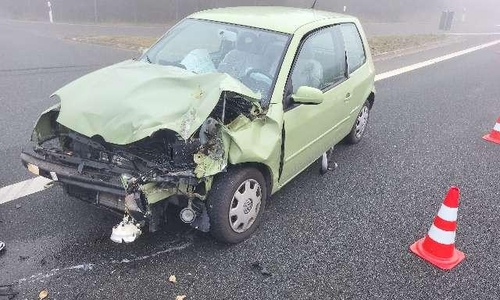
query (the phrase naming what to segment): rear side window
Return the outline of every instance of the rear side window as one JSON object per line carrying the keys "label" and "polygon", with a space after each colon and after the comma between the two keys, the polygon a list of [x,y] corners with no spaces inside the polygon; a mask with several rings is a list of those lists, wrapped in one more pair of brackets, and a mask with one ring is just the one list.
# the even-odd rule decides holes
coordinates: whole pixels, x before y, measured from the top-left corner
{"label": "rear side window", "polygon": [[366,57],[364,48],[358,29],[354,23],[345,23],[340,25],[341,31],[344,39],[345,47],[348,56],[349,74],[353,72],[365,63]]}

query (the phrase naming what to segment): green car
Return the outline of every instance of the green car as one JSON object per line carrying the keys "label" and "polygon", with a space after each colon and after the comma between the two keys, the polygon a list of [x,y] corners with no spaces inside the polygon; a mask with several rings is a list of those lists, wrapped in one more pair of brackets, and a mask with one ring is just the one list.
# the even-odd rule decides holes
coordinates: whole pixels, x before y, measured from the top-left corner
{"label": "green car", "polygon": [[192,14],[172,28],[139,58],[125,61],[88,74],[61,88],[52,95],[59,103],[41,114],[33,131],[30,145],[22,151],[21,160],[31,172],[58,181],[69,195],[123,214],[123,220],[112,229],[111,239],[116,242],[133,242],[144,230],[157,231],[173,215],[201,231],[210,232],[218,240],[229,243],[239,243],[254,233],[260,223],[267,199],[322,156],[322,173],[328,169],[328,152],[342,140],[352,144],[359,142],[364,134],[375,94],[374,81],[375,71],[366,37],[358,20],[350,16],[316,10],[279,7],[235,7],[203,11]]}

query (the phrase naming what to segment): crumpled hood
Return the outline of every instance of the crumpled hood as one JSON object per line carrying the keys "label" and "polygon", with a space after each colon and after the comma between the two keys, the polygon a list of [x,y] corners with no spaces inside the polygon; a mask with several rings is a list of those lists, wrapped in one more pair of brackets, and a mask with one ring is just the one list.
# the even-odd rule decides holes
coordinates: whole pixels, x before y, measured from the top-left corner
{"label": "crumpled hood", "polygon": [[259,99],[260,96],[232,77],[223,73],[197,74],[175,67],[163,66],[130,60],[94,72],[84,76],[65,86],[54,93],[61,99],[61,107],[57,122],[75,131],[88,137],[100,135],[108,142],[122,145],[131,143],[149,136],[160,129],[169,129],[177,132],[182,138],[187,139],[199,128],[219,101],[222,92],[227,91],[235,92],[252,100]]}

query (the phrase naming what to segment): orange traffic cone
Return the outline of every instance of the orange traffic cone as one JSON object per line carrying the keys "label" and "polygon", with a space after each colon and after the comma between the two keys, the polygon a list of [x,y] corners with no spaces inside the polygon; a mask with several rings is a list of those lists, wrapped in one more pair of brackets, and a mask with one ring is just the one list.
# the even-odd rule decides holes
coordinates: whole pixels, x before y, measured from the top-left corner
{"label": "orange traffic cone", "polygon": [[500,144],[500,117],[499,117],[494,127],[488,135],[483,136],[483,139],[494,143]]}
{"label": "orange traffic cone", "polygon": [[465,254],[455,248],[455,240],[457,224],[456,224],[460,193],[458,187],[451,187],[437,215],[434,219],[433,223],[427,235],[410,246],[411,251],[420,257],[434,265],[444,270],[448,270],[454,267],[465,258]]}

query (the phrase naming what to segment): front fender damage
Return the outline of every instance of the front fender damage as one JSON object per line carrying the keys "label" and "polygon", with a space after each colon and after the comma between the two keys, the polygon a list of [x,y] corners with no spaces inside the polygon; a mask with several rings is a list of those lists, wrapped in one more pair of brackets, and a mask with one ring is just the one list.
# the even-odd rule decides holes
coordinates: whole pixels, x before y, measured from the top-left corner
{"label": "front fender damage", "polygon": [[[126,193],[125,208],[125,215],[123,221],[114,227],[111,239],[116,242],[132,242],[140,235],[143,227],[148,226],[150,231],[156,231],[162,223],[166,222],[166,213],[169,205],[173,204],[181,208],[179,216],[182,221],[201,231],[207,232],[211,229],[207,209],[207,197],[216,175],[227,170],[230,165],[236,165],[246,163],[259,163],[268,168],[272,180],[280,165],[281,139],[281,128],[279,120],[274,119],[267,109],[262,109],[257,101],[243,98],[239,95],[225,93],[221,98],[221,102],[198,130],[190,139],[199,139],[200,146],[192,157],[195,168],[180,172],[162,172],[152,169],[138,176],[133,176],[129,174],[122,174],[121,179]],[[237,106],[237,110],[230,111],[228,103],[234,101],[248,101],[250,105]],[[128,231],[128,236],[124,239],[124,231]]]}

